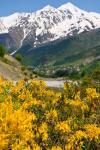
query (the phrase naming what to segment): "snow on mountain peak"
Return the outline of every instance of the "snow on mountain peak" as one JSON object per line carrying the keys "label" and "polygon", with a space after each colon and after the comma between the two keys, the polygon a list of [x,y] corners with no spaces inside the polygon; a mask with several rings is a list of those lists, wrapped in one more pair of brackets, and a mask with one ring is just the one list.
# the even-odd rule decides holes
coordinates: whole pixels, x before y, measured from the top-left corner
{"label": "snow on mountain peak", "polygon": [[48,5],[46,6],[36,12],[40,11],[38,12],[45,11],[55,11],[53,10],[57,9],[52,6],[50,5]]}
{"label": "snow on mountain peak", "polygon": [[66,8],[64,9],[68,8],[70,8],[73,7],[71,8],[77,7],[75,5],[69,2],[67,3],[62,5],[58,8]]}
{"label": "snow on mountain peak", "polygon": [[30,41],[34,44],[35,43],[43,43],[64,37],[70,35],[78,34],[84,31],[88,31],[93,29],[100,28],[100,14],[94,13],[90,13],[83,10],[82,10],[76,6],[69,2],[69,3],[63,5],[58,8],[57,9],[49,5],[48,5],[41,9],[35,12],[31,13],[15,13],[9,16],[0,18],[0,34],[6,32],[12,34],[13,37],[16,41],[16,36],[17,38],[17,40],[20,44],[21,46],[24,42],[29,41]]}
{"label": "snow on mountain peak", "polygon": [[0,33],[7,33],[8,31],[4,25],[3,26],[1,19],[0,22]]}
{"label": "snow on mountain peak", "polygon": [[21,15],[20,13],[15,13],[11,15],[6,17],[1,17],[2,22],[5,26],[6,28],[10,28],[9,27],[14,25],[17,21],[18,19]]}
{"label": "snow on mountain peak", "polygon": [[[72,14],[77,13],[78,16],[78,12],[79,13],[83,12],[83,10],[82,10],[73,4],[69,2],[65,4],[64,4],[57,9],[59,10],[68,12],[66,11],[70,11]],[[84,11],[84,12],[85,12],[86,11]]]}

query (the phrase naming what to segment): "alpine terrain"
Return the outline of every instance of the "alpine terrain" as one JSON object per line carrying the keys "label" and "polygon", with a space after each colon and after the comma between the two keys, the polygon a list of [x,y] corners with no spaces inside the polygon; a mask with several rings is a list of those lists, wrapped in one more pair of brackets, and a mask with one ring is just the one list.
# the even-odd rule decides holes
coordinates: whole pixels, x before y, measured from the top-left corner
{"label": "alpine terrain", "polygon": [[42,9],[32,13],[16,13],[6,17],[0,17],[0,44],[3,44],[11,55],[16,55],[16,53],[20,53],[23,57],[23,63],[30,66],[64,66],[81,64],[83,65],[95,62],[95,61],[100,60],[100,14],[91,12],[84,11],[70,3],[68,3],[63,5],[58,8],[55,8],[51,6],[47,6]]}
{"label": "alpine terrain", "polygon": [[33,47],[37,46],[40,44],[46,43],[52,41],[68,36],[72,36],[76,34],[79,34],[85,31],[89,31],[93,29],[96,29],[100,27],[100,14],[88,12],[82,10],[78,8],[72,4],[70,3],[66,3],[68,4],[63,5],[57,9],[49,5],[38,11],[33,13],[17,13],[10,15],[12,16],[2,17],[0,19],[0,42],[2,42],[6,44],[6,45],[9,49],[14,48],[18,48],[27,43],[29,43],[33,45]]}

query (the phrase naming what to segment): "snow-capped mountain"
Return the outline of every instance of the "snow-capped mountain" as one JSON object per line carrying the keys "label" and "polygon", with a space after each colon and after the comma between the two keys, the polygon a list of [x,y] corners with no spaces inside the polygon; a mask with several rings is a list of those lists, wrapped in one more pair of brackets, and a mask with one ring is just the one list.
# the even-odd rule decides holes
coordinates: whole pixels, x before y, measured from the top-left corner
{"label": "snow-capped mountain", "polygon": [[[32,13],[16,13],[6,17],[1,17],[0,20],[0,42],[2,42],[2,35],[3,37],[5,33],[8,34],[9,34],[10,38],[12,38],[14,42],[14,47],[18,48],[22,46],[24,44],[28,43],[34,46],[36,46],[39,44],[47,43],[47,42],[51,41],[68,36],[73,36],[73,35],[81,33],[85,31],[91,31],[89,30],[100,28],[100,14],[89,12],[82,10],[70,3],[66,3],[68,4],[63,5],[57,9],[51,6],[47,6],[42,9]],[[9,45],[8,39],[7,41],[7,45]],[[11,39],[10,42],[11,44]],[[13,47],[8,47],[11,48]]]}

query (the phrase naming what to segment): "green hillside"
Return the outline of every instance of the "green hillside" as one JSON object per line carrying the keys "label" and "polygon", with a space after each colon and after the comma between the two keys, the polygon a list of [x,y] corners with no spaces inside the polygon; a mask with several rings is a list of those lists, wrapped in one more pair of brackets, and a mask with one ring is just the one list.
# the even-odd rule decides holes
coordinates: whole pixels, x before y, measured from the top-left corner
{"label": "green hillside", "polygon": [[23,57],[23,63],[27,64],[25,65],[38,66],[55,66],[57,67],[62,66],[66,66],[80,64],[82,63],[87,64],[91,62],[97,58],[100,54],[100,29],[99,29],[89,32],[85,32],[76,36],[52,42],[48,44],[40,46],[41,47],[34,48],[28,44],[23,46],[19,51],[18,53],[20,53]]}

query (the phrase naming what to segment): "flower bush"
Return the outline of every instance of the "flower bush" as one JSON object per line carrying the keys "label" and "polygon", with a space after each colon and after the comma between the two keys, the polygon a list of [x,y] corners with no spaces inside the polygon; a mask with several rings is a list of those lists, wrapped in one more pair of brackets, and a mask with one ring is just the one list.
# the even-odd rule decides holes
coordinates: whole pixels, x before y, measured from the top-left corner
{"label": "flower bush", "polygon": [[90,88],[86,88],[84,95],[81,96],[81,89],[76,90],[76,87],[70,84],[65,83],[64,88],[61,92],[52,90],[46,87],[46,85],[44,81],[31,80],[28,82],[21,80],[16,83],[4,79],[0,77],[0,150],[95,150],[100,148],[100,126],[99,128],[100,122],[100,108],[99,110],[100,102],[100,93],[96,93],[96,89]]}

